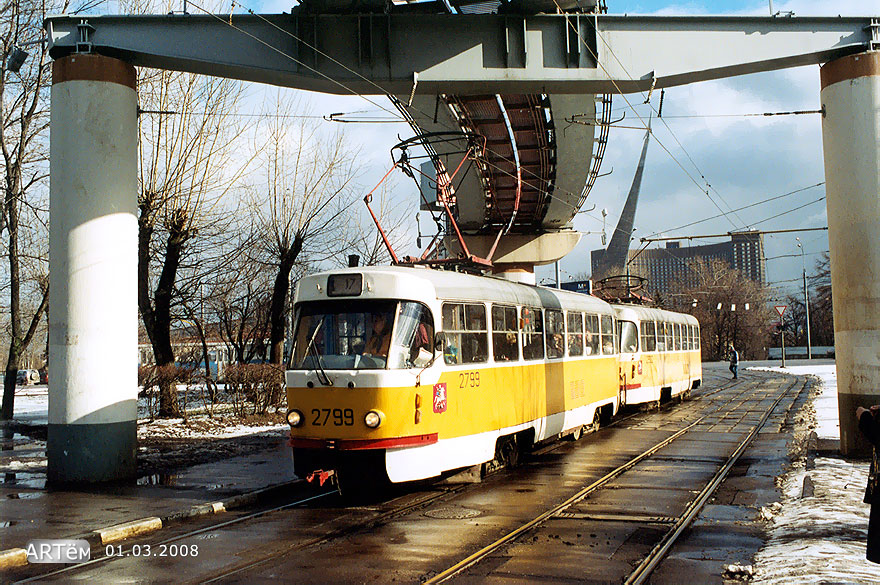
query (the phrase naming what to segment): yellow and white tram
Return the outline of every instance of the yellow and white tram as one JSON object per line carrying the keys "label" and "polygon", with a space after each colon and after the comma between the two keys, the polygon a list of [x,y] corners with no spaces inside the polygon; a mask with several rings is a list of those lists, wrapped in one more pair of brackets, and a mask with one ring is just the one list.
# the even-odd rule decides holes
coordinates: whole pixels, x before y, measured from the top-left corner
{"label": "yellow and white tram", "polygon": [[658,403],[689,392],[701,384],[700,331],[698,322],[694,316],[636,305],[614,305],[618,323],[620,350],[619,360],[620,370],[620,403],[625,404]]}
{"label": "yellow and white tram", "polygon": [[[291,368],[286,372],[288,415],[295,470],[301,478],[320,470],[334,470],[339,477],[384,478],[397,482],[431,478],[449,471],[497,460],[512,461],[518,451],[537,442],[567,434],[577,438],[584,428],[598,427],[599,418],[613,415],[622,401],[637,402],[669,386],[676,395],[699,374],[699,351],[685,381],[673,364],[685,359],[672,356],[694,350],[657,352],[656,329],[652,351],[636,337],[636,350],[619,355],[618,317],[625,325],[620,332],[648,331],[647,323],[662,323],[663,343],[673,349],[687,330],[689,340],[697,321],[674,313],[616,307],[589,295],[510,282],[505,280],[416,267],[363,267],[312,275],[300,280],[295,300],[296,326]],[[623,359],[638,365],[639,379],[623,376]],[[636,392],[635,383],[644,384],[645,392]],[[668,341],[665,332],[666,323],[671,325]],[[674,381],[663,377],[675,371]]]}

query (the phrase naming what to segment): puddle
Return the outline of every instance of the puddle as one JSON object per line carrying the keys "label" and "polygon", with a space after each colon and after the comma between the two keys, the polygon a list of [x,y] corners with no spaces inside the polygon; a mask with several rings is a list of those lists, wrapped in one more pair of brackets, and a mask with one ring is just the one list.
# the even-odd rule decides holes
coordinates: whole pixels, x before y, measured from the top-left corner
{"label": "puddle", "polygon": [[42,497],[44,494],[41,492],[24,492],[20,493],[7,494],[6,497],[9,499],[33,499]]}
{"label": "puddle", "polygon": [[137,485],[144,485],[148,486],[152,485],[165,486],[173,486],[177,484],[178,474],[167,474],[159,473],[140,477],[137,481]]}
{"label": "puddle", "polygon": [[442,507],[424,512],[423,515],[429,517],[439,519],[468,519],[477,517],[481,515],[481,511],[455,506],[450,506],[448,507]]}
{"label": "puddle", "polygon": [[46,478],[45,474],[29,473],[16,472],[14,473],[6,473],[0,483],[5,486],[12,486],[26,488],[41,489],[45,489],[46,485]]}
{"label": "puddle", "polygon": [[17,433],[14,433],[11,437],[4,435],[0,441],[0,451],[8,451],[23,448],[36,448],[45,449],[46,442],[45,441]]}

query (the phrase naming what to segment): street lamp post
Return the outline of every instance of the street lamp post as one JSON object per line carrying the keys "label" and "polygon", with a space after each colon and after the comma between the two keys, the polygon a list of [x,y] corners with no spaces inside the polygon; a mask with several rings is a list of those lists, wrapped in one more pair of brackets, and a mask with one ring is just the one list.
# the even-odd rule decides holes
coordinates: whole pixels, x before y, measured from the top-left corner
{"label": "street lamp post", "polygon": [[802,261],[803,277],[804,297],[805,301],[806,321],[807,343],[807,358],[811,360],[811,338],[810,315],[808,290],[804,256],[804,250],[799,238],[795,238],[798,242],[797,246],[800,250]]}

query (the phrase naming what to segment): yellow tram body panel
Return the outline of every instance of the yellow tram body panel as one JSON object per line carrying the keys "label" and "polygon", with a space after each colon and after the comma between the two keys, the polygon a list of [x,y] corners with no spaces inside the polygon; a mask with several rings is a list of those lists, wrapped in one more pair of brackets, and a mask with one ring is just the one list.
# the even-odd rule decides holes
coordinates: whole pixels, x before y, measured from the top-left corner
{"label": "yellow tram body panel", "polygon": [[666,386],[674,382],[680,382],[701,377],[701,365],[699,352],[691,350],[662,353],[642,353],[639,360],[632,362],[636,365],[640,360],[642,374],[636,378],[636,382],[643,386]]}
{"label": "yellow tram body panel", "polygon": [[[448,369],[441,374],[436,384],[402,387],[288,387],[288,407],[300,410],[305,418],[304,426],[291,429],[291,438],[351,440],[368,440],[391,439],[436,433],[438,441],[512,427],[616,397],[617,362],[614,356],[585,359],[506,366],[491,366]],[[365,414],[373,409],[385,415],[382,423],[377,429],[366,429],[362,421]]]}

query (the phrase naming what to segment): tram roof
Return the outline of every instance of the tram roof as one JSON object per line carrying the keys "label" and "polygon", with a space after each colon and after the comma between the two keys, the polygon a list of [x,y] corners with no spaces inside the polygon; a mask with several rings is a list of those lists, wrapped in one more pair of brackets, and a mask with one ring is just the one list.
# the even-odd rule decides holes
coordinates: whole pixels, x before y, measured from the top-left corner
{"label": "tram roof", "polygon": [[613,307],[619,318],[626,320],[641,321],[665,321],[675,323],[686,323],[694,325],[699,325],[698,320],[691,315],[683,313],[679,313],[656,308],[642,306],[638,305],[620,304],[614,304]]}
{"label": "tram roof", "polygon": [[533,285],[512,282],[498,277],[470,275],[456,272],[425,268],[386,266],[341,269],[314,274],[302,278],[297,288],[296,302],[319,300],[327,300],[326,284],[331,275],[364,274],[364,290],[357,298],[398,298],[427,302],[436,299],[447,301],[495,302],[534,306],[574,308],[601,313],[612,313],[613,309],[608,303],[591,295]]}

